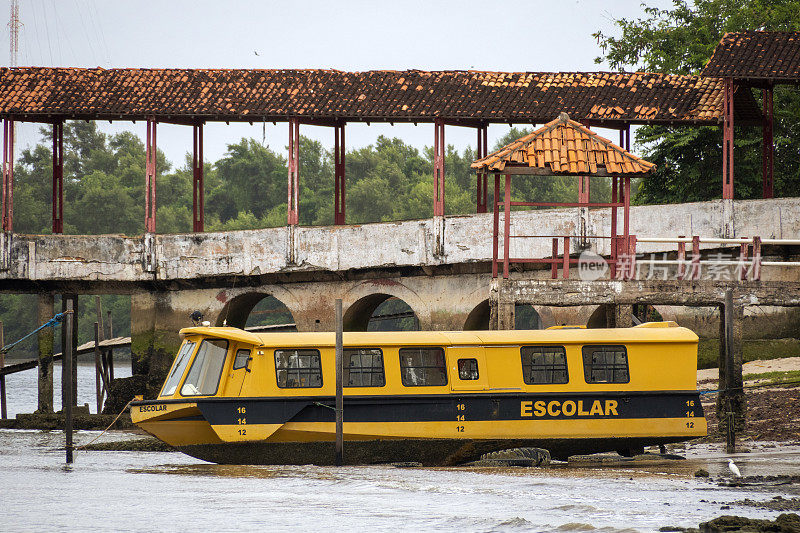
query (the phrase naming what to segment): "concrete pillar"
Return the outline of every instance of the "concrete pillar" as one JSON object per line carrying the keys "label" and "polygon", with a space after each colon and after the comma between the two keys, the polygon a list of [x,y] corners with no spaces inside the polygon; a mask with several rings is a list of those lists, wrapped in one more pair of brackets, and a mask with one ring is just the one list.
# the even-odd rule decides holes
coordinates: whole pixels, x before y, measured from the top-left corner
{"label": "concrete pillar", "polygon": [[[37,413],[53,413],[53,363],[54,329],[49,327],[41,330],[38,334],[38,355],[39,359],[38,370],[38,398]],[[53,318],[54,313],[54,294],[40,294],[37,299],[38,303],[37,323],[42,324]]]}
{"label": "concrete pillar", "polygon": [[[74,312],[73,315],[73,334],[71,339],[67,339],[66,328],[61,327],[61,338],[62,354],[65,347],[69,341],[72,346],[72,378],[73,386],[72,395],[73,405],[77,405],[77,393],[78,373],[77,369],[78,365],[77,347],[78,347],[78,294],[63,294],[61,298],[61,312],[67,311],[67,300],[72,300]],[[62,411],[65,406],[65,391],[62,386]],[[62,362],[62,372],[63,370],[63,360]]]}
{"label": "concrete pillar", "polygon": [[146,390],[140,392],[149,398],[154,397],[159,391],[180,345],[179,329],[191,326],[189,316],[192,311],[191,302],[185,307],[173,301],[173,293],[167,292],[133,294],[131,298],[131,347],[133,374],[146,375]]}
{"label": "concrete pillar", "polygon": [[742,351],[743,331],[744,307],[734,301],[733,310],[733,341],[732,345],[733,367],[733,376],[728,376],[725,345],[725,334],[724,305],[720,305],[719,336],[720,340],[719,365],[719,381],[718,390],[725,391],[730,386],[733,390],[731,395],[723,393],[718,394],[716,407],[719,424],[718,430],[724,434],[727,427],[728,397],[730,399],[732,409],[734,413],[735,427],[737,431],[743,430],[746,416],[746,404],[743,387],[743,355]]}
{"label": "concrete pillar", "polygon": [[629,304],[614,304],[614,327],[631,327],[633,324],[632,315],[633,317],[633,306]]}
{"label": "concrete pillar", "polygon": [[497,330],[513,330],[515,327],[515,306],[514,302],[509,302],[501,301],[499,303],[493,300],[490,303],[490,329]]}

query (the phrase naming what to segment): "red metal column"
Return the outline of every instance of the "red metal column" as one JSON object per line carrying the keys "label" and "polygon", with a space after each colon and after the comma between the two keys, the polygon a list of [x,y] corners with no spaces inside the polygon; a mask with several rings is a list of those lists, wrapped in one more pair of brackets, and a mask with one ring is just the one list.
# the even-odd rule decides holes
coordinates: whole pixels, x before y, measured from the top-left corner
{"label": "red metal column", "polygon": [[700,259],[701,261],[700,241],[700,237],[696,235],[692,237],[692,265],[690,279],[695,280],[700,279],[701,274],[700,270],[701,268]]}
{"label": "red metal column", "polygon": [[723,199],[733,199],[734,195],[734,105],[733,101],[734,91],[733,79],[729,78],[724,78],[724,107],[723,134]]}
{"label": "red metal column", "polygon": [[[678,249],[677,258],[679,262],[680,262],[677,267],[677,277],[679,280],[683,280],[685,276],[685,270],[686,248],[686,242],[678,242]],[[685,237],[681,234],[678,238],[682,239]]]}
{"label": "red metal column", "polygon": [[193,161],[192,165],[193,169],[193,232],[204,232],[204,169],[203,146],[203,123],[193,124]]}
{"label": "red metal column", "polygon": [[287,211],[287,225],[295,225],[299,224],[299,119],[293,118],[289,120],[289,147],[288,170],[288,188]]}
{"label": "red metal column", "polygon": [[763,119],[762,132],[763,192],[763,198],[774,198],[774,163],[773,124],[774,120],[773,105],[773,88],[763,89]]}
{"label": "red metal column", "polygon": [[740,245],[739,270],[739,279],[743,281],[747,279],[747,271],[746,264],[748,257],[748,253],[749,243],[744,243]]}
{"label": "red metal column", "polygon": [[579,176],[578,201],[583,204],[589,204],[590,185],[589,176]]}
{"label": "red metal column", "polygon": [[[477,213],[486,213],[488,202],[488,171],[478,171],[477,176],[477,190],[476,194],[477,202]],[[487,146],[488,138],[488,126],[484,124],[477,129],[477,149],[476,158],[481,159],[487,156],[488,150]]]}
{"label": "red metal column", "polygon": [[14,129],[14,121],[9,119],[4,119],[3,128],[3,156],[2,179],[2,230],[11,232],[13,229],[13,171]]}
{"label": "red metal column", "polygon": [[434,124],[435,128],[434,143],[434,216],[443,216],[445,212],[445,175],[444,160],[445,156],[444,123],[437,119]]}
{"label": "red metal column", "polygon": [[59,234],[63,233],[63,201],[64,197],[63,192],[63,121],[58,121],[53,124],[52,174],[52,234]]}
{"label": "red metal column", "polygon": [[562,268],[562,277],[565,279],[569,279],[570,263],[570,237],[565,235],[564,240],[563,267]]}
{"label": "red metal column", "polygon": [[[630,180],[631,180],[630,176],[626,176],[622,179],[624,180],[623,205],[623,223],[624,247],[626,254],[630,254]],[[634,258],[628,257],[629,263]]]}
{"label": "red metal column", "polygon": [[145,199],[145,231],[149,233],[156,233],[156,155],[157,151],[156,130],[156,122],[154,117],[147,118],[146,151],[146,176]]}
{"label": "red metal column", "polygon": [[558,258],[557,260],[558,252],[558,238],[552,238],[552,244],[551,279],[556,279],[558,274]]}
{"label": "red metal column", "polygon": [[494,174],[494,188],[493,211],[493,235],[492,246],[493,250],[492,269],[492,277],[496,278],[498,274],[498,245],[499,223],[499,217],[498,202],[500,194],[500,174]]}
{"label": "red metal column", "polygon": [[761,237],[757,236],[753,238],[753,259],[752,274],[751,279],[758,281],[761,279]]}
{"label": "red metal column", "polygon": [[[610,273],[611,279],[616,279],[617,266],[616,264],[618,255],[617,242],[617,207],[612,205],[611,212],[611,256],[612,262],[610,266]],[[614,205],[618,200],[618,177],[613,175],[612,182],[612,196],[611,200]]]}
{"label": "red metal column", "polygon": [[627,240],[628,244],[628,251],[627,251],[629,259],[627,263],[628,267],[628,274],[625,279],[636,279],[636,251],[637,239],[636,235],[630,235]]}
{"label": "red metal column", "polygon": [[504,214],[504,252],[503,275],[504,279],[508,279],[509,275],[510,242],[510,215],[511,193],[511,175],[506,173],[505,178]]}
{"label": "red metal column", "polygon": [[334,158],[335,184],[335,204],[334,223],[337,225],[344,225],[346,212],[345,189],[345,123],[341,122],[334,126],[335,135]]}

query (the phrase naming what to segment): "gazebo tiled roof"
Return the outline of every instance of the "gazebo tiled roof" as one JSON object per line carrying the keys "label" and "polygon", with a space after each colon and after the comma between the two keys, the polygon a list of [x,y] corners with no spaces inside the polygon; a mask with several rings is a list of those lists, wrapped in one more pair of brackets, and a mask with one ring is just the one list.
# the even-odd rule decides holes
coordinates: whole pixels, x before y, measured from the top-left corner
{"label": "gazebo tiled roof", "polygon": [[521,173],[549,175],[558,174],[591,175],[616,175],[645,174],[652,171],[655,165],[634,155],[604,138],[577,122],[569,119],[567,113],[561,113],[559,117],[531,133],[472,163],[471,168],[491,172]]}

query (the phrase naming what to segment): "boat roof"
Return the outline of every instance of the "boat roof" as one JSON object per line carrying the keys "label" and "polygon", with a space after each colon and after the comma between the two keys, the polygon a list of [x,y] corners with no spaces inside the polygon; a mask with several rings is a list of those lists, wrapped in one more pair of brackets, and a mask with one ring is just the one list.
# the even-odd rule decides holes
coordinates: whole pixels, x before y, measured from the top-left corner
{"label": "boat roof", "polygon": [[[343,343],[348,346],[366,346],[379,344],[383,346],[436,345],[450,346],[527,344],[531,343],[574,344],[600,343],[604,344],[650,342],[697,342],[698,336],[693,332],[672,322],[644,323],[630,328],[600,328],[594,329],[576,328],[572,329],[560,328],[540,330],[464,331],[403,331],[343,332]],[[231,327],[192,327],[180,330],[181,338],[191,334],[227,339],[257,346],[335,346],[335,332],[276,332],[254,333]]]}

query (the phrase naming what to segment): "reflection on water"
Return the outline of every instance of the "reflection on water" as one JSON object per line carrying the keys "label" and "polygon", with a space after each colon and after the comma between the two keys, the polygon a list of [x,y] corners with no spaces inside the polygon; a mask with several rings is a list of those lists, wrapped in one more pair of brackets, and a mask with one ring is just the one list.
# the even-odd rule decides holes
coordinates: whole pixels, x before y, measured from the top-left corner
{"label": "reflection on water", "polygon": [[[329,467],[303,466],[239,466],[207,464],[178,453],[116,452],[77,452],[75,465],[63,468],[63,436],[60,432],[0,431],[0,483],[3,514],[0,530],[19,531],[63,530],[148,531],[350,530],[355,531],[441,530],[446,531],[653,531],[665,525],[693,526],[724,513],[756,517],[775,517],[778,513],[739,506],[724,512],[720,506],[742,498],[769,499],[776,494],[718,487],[691,475],[700,464],[717,477],[728,469],[722,455],[690,454],[689,460],[667,466],[580,468],[561,466],[545,469],[400,469],[387,466]],[[800,449],[743,455],[736,459],[747,475],[771,464],[772,471],[800,470]],[[78,432],[75,443],[81,444],[96,436],[97,432]],[[127,437],[113,433],[102,440]]]}

